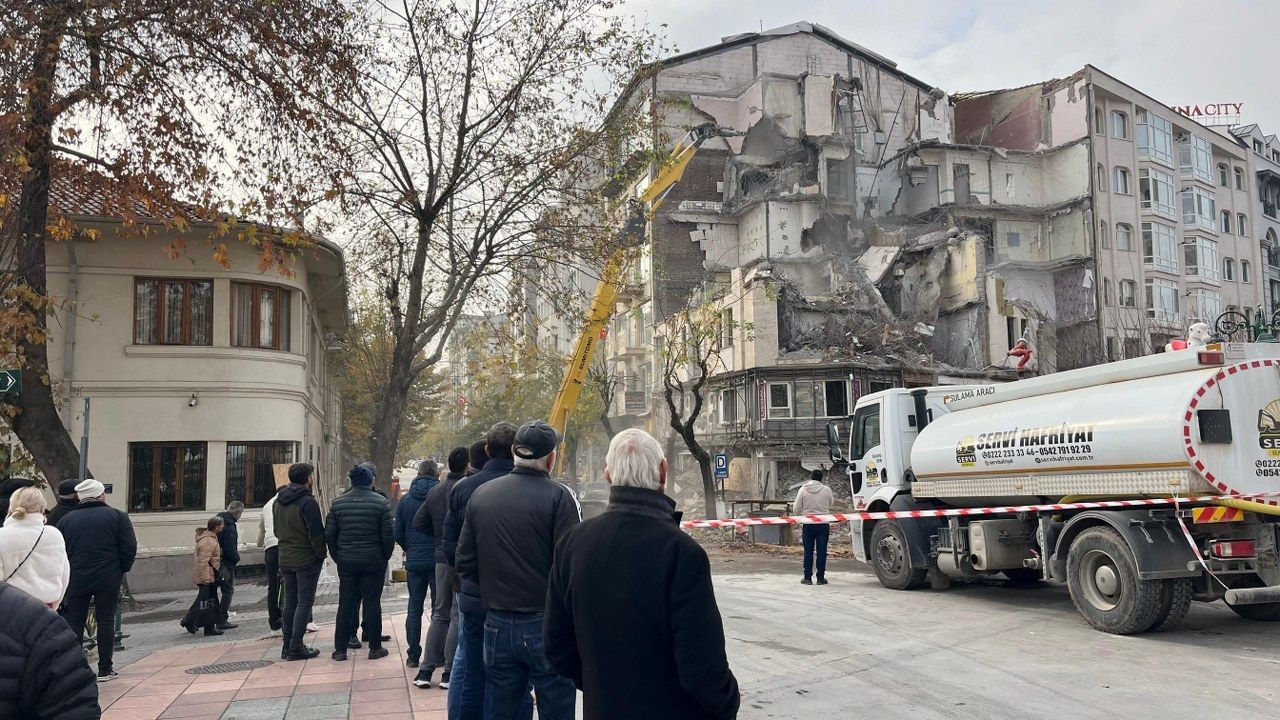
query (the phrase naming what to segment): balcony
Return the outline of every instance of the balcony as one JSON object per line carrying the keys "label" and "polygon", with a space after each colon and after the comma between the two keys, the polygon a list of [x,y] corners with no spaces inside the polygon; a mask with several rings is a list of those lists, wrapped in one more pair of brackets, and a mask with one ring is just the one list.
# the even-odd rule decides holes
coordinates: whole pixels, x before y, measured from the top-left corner
{"label": "balcony", "polygon": [[1148,318],[1153,326],[1176,329],[1180,330],[1183,326],[1183,321],[1181,313],[1162,309],[1156,309],[1148,308],[1147,311]]}

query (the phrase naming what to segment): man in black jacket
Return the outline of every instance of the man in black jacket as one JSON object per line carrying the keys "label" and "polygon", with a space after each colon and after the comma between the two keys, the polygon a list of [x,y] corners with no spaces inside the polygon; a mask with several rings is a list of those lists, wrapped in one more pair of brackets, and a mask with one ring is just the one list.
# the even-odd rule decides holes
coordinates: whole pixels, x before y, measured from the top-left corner
{"label": "man in black jacket", "polygon": [[374,474],[365,466],[357,465],[349,473],[351,488],[333,501],[325,525],[327,545],[337,565],[339,577],[339,602],[336,621],[334,660],[346,661],[348,646],[356,630],[358,605],[363,607],[363,621],[369,642],[369,660],[385,657],[390,653],[382,646],[381,607],[380,601],[388,562],[394,550],[392,508],[387,499],[372,489]]}
{"label": "man in black jacket", "polygon": [[478,582],[486,616],[484,623],[485,694],[486,720],[516,720],[530,684],[534,687],[540,720],[573,720],[577,694],[571,682],[550,669],[541,647],[548,578],[556,542],[581,521],[579,506],[569,489],[549,477],[561,436],[542,420],[526,423],[517,431],[512,448],[515,458],[512,472],[477,489],[469,501],[456,556],[456,569],[461,579]]}
{"label": "man in black jacket", "polygon": [[79,483],[78,479],[65,479],[58,485],[56,505],[49,511],[46,517],[46,525],[56,527],[61,518],[78,506],[79,500],[74,487]]}
{"label": "man in black jacket", "polygon": [[721,618],[714,597],[707,554],[680,528],[674,502],[663,493],[668,467],[660,444],[643,430],[628,429],[613,437],[607,454],[605,476],[611,487],[608,511],[571,529],[557,546],[546,600],[545,653],[552,665],[584,692],[584,718],[618,720],[683,719],[694,720],[726,720],[736,717],[740,701],[737,683],[727,663]]}
{"label": "man in black jacket", "polygon": [[435,553],[435,592],[426,643],[426,662],[412,682],[419,687],[430,687],[434,667],[443,667],[440,687],[447,689],[450,685],[451,668],[457,642],[457,623],[451,622],[457,613],[453,600],[454,574],[445,554],[443,538],[443,526],[447,510],[448,495],[457,482],[463,478],[469,459],[468,448],[456,447],[449,453],[447,461],[448,473],[445,479],[431,488],[412,520],[412,527],[416,531],[433,537]]}
{"label": "man in black jacket", "polygon": [[[459,578],[459,630],[457,652],[451,674],[448,702],[449,706],[459,708],[459,720],[479,720],[483,717],[486,679],[483,650],[485,612],[478,585],[474,580]],[[447,562],[456,568],[457,545],[466,516],[466,509],[473,493],[485,483],[509,473],[514,467],[511,450],[517,427],[507,422],[500,422],[491,427],[485,438],[487,459],[481,469],[458,482],[448,496],[448,508],[444,524],[444,544]]]}
{"label": "man in black jacket", "polygon": [[97,720],[101,715],[95,678],[87,663],[77,638],[63,620],[37,599],[18,589],[0,581],[0,718],[21,718],[35,720]]}
{"label": "man in black jacket", "polygon": [[318,650],[304,645],[303,640],[313,607],[319,577],[326,554],[326,537],[318,502],[311,492],[315,469],[309,463],[294,463],[288,470],[289,484],[279,490],[272,508],[275,535],[278,541],[278,562],[284,578],[285,594],[282,611],[283,645],[281,656],[283,660],[307,660],[320,655]]}
{"label": "man in black jacket", "polygon": [[218,536],[221,553],[221,568],[217,574],[218,591],[220,595],[219,608],[220,620],[217,625],[217,629],[225,631],[239,626],[229,622],[229,610],[234,592],[234,571],[240,560],[238,536],[238,521],[243,516],[244,504],[240,501],[232,501],[224,512],[217,515],[224,520],[224,528]]}
{"label": "man in black jacket", "polygon": [[78,638],[83,634],[91,600],[97,622],[98,678],[100,682],[116,677],[112,662],[114,639],[114,615],[124,574],[130,571],[136,557],[137,545],[133,527],[126,513],[106,505],[105,486],[97,480],[89,479],[77,484],[76,489],[80,502],[76,510],[62,517],[58,528],[64,537],[71,571],[71,576],[64,606],[65,617]]}

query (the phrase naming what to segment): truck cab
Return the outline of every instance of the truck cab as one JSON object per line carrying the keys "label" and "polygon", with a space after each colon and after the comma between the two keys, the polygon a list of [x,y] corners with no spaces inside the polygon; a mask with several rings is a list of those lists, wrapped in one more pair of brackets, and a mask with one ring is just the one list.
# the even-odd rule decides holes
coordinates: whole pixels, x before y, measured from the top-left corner
{"label": "truck cab", "polygon": [[[858,400],[847,429],[833,424],[828,427],[830,451],[833,462],[845,465],[854,509],[875,512],[890,510],[897,496],[909,494],[911,484],[910,450],[921,428],[947,412],[944,400],[947,396],[970,388],[959,387],[895,388],[866,395]],[[863,539],[864,521],[854,518],[852,525],[854,552],[857,559],[867,562],[871,548]],[[848,433],[847,444],[841,449],[841,430]]]}

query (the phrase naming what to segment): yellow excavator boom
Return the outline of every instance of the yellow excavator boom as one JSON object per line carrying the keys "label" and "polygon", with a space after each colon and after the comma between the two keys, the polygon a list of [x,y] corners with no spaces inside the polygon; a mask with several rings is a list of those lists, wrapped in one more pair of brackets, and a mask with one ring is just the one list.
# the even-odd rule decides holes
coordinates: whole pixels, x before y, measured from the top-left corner
{"label": "yellow excavator boom", "polygon": [[[637,248],[632,243],[626,243],[612,253],[600,278],[582,330],[576,342],[563,378],[550,412],[549,424],[563,435],[567,432],[568,419],[579,399],[589,373],[590,364],[598,343],[607,337],[608,325],[615,312],[616,302],[622,288],[625,270],[637,253]],[[703,142],[711,137],[737,135],[741,133],[706,124],[690,130],[677,144],[652,181],[636,200],[645,221],[651,220],[672,189],[680,180]],[[560,475],[561,456],[557,461],[556,476]]]}

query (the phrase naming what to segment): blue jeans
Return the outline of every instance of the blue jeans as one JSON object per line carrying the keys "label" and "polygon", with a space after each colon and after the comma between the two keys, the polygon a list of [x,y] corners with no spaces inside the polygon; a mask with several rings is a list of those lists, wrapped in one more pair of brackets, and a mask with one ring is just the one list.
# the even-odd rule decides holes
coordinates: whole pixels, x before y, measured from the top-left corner
{"label": "blue jeans", "polygon": [[541,613],[513,613],[489,611],[483,629],[483,656],[486,673],[484,712],[485,720],[518,720],[523,700],[528,697],[528,689],[531,684],[536,692],[539,720],[575,720],[576,690],[571,681],[559,675],[546,659],[543,642],[543,617]]}
{"label": "blue jeans", "polygon": [[[459,630],[455,654],[453,659],[447,698],[447,720],[483,720],[486,676],[483,660],[484,617],[466,614],[458,611]],[[520,709],[519,720],[532,720],[533,709],[532,700],[526,689],[526,693]],[[453,598],[454,608],[458,607],[459,598],[456,592]]]}
{"label": "blue jeans", "polygon": [[405,623],[407,657],[416,660],[421,657],[422,621],[425,604],[429,593],[434,604],[436,591],[435,582],[435,565],[422,569],[407,569],[407,581],[409,593],[408,612]]}
{"label": "blue jeans", "polygon": [[825,574],[830,528],[828,524],[807,524],[802,526],[803,560],[804,577],[809,580],[813,574],[816,552],[816,568],[818,577],[823,578]]}

